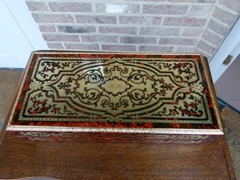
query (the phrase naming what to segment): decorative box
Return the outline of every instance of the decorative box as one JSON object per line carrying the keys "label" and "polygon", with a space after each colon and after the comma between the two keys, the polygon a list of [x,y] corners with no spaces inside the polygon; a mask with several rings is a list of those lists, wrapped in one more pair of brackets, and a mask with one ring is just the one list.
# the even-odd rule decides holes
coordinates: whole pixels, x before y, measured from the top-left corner
{"label": "decorative box", "polygon": [[219,135],[223,134],[222,124],[215,93],[207,61],[201,54],[168,54],[134,53],[111,53],[89,52],[47,51],[37,51],[32,53],[24,73],[16,99],[10,115],[7,130],[24,139],[46,141],[84,141],[89,140],[93,141],[130,142],[183,143],[198,143],[210,141]]}

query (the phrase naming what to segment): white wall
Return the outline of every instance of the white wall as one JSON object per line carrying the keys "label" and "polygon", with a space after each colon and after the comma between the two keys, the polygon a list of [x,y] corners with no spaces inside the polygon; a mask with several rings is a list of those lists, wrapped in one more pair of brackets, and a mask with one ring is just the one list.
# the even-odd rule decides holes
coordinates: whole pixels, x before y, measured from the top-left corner
{"label": "white wall", "polygon": [[[24,0],[18,0],[16,3],[16,0],[0,0],[0,10],[1,14],[0,19],[0,67],[13,68],[23,68],[25,67],[31,52],[35,50],[45,50],[49,49],[47,45],[42,36],[37,24],[32,17],[31,13],[28,8]],[[210,63],[210,67],[214,83],[223,74],[230,64],[228,66],[221,64],[230,53],[234,57],[239,54],[240,30],[240,18],[226,39],[213,58]]]}
{"label": "white wall", "polygon": [[[210,63],[210,68],[212,76],[212,77],[214,84],[227,69],[240,53],[240,17],[238,20],[220,47],[217,52],[214,56]],[[231,62],[227,65],[223,64],[223,61],[229,56],[227,55],[231,55],[233,58]]]}
{"label": "white wall", "polygon": [[44,50],[49,49],[41,34],[37,25],[33,19],[31,14],[24,0],[18,0],[17,2],[14,0],[0,0],[0,10],[1,14],[0,19],[0,67],[11,68],[25,68],[27,62],[31,52],[35,50],[39,50],[44,49]]}

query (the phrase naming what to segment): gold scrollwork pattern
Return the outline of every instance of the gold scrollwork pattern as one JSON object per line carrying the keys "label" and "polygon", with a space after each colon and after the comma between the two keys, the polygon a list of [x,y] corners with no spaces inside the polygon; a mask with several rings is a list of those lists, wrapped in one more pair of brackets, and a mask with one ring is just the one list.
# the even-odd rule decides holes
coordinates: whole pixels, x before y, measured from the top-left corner
{"label": "gold scrollwork pattern", "polygon": [[71,58],[67,59],[42,57],[38,59],[31,76],[31,81],[23,101],[23,107],[20,113],[20,120],[25,121],[43,121],[87,121],[104,122],[108,121],[113,122],[141,122],[164,123],[185,123],[208,124],[212,122],[205,92],[206,86],[202,78],[198,62],[194,59],[186,59],[172,58],[168,59],[154,58],[103,58],[99,59],[91,58]]}

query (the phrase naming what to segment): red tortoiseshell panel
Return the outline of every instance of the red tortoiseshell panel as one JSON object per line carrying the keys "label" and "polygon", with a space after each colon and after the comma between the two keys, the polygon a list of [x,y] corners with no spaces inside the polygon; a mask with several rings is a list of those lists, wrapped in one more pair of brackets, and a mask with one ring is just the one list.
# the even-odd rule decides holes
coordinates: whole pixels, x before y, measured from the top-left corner
{"label": "red tortoiseshell panel", "polygon": [[166,129],[170,128],[183,129],[220,129],[219,125],[220,121],[214,91],[211,80],[206,59],[199,54],[135,54],[113,53],[69,52],[34,52],[31,57],[23,79],[21,87],[10,124],[10,126],[39,126],[76,127],[121,128]]}

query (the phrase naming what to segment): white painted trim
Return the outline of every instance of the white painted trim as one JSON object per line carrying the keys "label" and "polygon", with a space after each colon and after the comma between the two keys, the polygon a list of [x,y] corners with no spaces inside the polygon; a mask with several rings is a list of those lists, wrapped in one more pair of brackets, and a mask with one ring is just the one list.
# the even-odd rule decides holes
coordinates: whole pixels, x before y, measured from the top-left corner
{"label": "white painted trim", "polygon": [[215,73],[213,77],[213,81],[216,82],[220,77],[227,69],[233,62],[237,57],[239,55],[240,51],[240,40],[238,43],[232,51],[232,52],[229,53],[229,55],[231,55],[233,57],[232,60],[228,65],[222,64],[220,66]]}
{"label": "white painted trim", "polygon": [[41,33],[38,27],[38,25],[34,20],[32,16],[30,11],[27,6],[25,0],[18,0],[16,4],[16,0],[4,0],[4,1],[14,18],[21,29],[23,33],[33,48],[33,50],[49,49],[46,43],[43,38]]}
{"label": "white painted trim", "polygon": [[[7,28],[2,28],[1,33],[2,38],[1,39],[1,47],[4,47],[0,51],[0,67],[13,68],[25,68],[26,65],[32,51],[37,50],[47,50],[49,49],[46,42],[44,40],[36,22],[34,20],[32,16],[30,11],[27,6],[25,0],[18,0],[16,3],[16,0],[0,0],[0,5],[1,5],[0,9],[3,10],[1,14],[2,18],[1,27],[5,27]],[[10,35],[4,37],[4,33],[16,33],[12,36],[8,36]],[[14,43],[13,47],[10,43]],[[7,17],[9,19],[3,19]],[[7,27],[11,27],[8,30]],[[17,36],[20,39],[16,39]]]}
{"label": "white painted trim", "polygon": [[[227,66],[222,64],[228,55],[231,55],[235,57],[237,53],[239,53],[240,51],[237,46],[238,46],[240,39],[240,17],[226,38],[209,64],[212,76],[213,82],[215,83],[218,79],[224,72],[229,66],[230,64]],[[235,58],[231,61],[233,62],[235,59]],[[235,48],[235,53],[234,51]]]}
{"label": "white painted trim", "polygon": [[24,53],[20,52],[12,52],[10,53],[0,53],[0,67],[7,68],[25,68],[28,60],[30,56],[30,53],[28,52]]}

